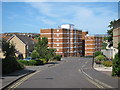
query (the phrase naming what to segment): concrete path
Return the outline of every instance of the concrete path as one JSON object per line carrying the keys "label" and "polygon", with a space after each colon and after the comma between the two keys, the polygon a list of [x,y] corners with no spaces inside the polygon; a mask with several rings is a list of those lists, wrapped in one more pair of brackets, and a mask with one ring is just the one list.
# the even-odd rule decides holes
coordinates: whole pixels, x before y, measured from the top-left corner
{"label": "concrete path", "polygon": [[106,67],[103,65],[99,65],[94,63],[94,66],[93,66],[95,70],[99,71],[110,76],[112,75],[112,67]]}

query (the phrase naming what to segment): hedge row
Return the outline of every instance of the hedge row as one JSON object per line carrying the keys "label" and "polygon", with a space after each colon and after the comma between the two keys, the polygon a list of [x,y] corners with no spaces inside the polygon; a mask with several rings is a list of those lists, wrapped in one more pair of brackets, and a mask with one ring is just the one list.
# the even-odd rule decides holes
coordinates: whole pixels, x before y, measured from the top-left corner
{"label": "hedge row", "polygon": [[18,62],[23,64],[24,65],[30,66],[43,65],[45,63],[43,61],[39,60],[32,60],[26,61],[28,60],[18,60]]}

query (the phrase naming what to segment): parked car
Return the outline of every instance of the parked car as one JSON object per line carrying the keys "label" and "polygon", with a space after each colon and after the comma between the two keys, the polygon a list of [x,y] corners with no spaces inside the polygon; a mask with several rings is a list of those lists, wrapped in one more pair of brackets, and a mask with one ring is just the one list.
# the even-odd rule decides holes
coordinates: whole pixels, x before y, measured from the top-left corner
{"label": "parked car", "polygon": [[30,57],[28,57],[22,60],[28,60],[28,61],[33,59]]}

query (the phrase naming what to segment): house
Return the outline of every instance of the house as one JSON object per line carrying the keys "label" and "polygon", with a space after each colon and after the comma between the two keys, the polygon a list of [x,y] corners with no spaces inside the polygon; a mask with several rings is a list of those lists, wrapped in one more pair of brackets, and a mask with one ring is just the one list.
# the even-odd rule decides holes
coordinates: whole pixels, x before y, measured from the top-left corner
{"label": "house", "polygon": [[9,41],[9,42],[14,44],[16,49],[16,56],[20,59],[21,59],[25,58],[29,56],[33,50],[36,42],[34,42],[36,41],[32,39],[25,35],[15,35],[14,33],[14,35],[10,37],[7,41]]}
{"label": "house", "polygon": [[56,53],[62,55],[63,57],[72,56],[80,56],[82,52],[82,31],[77,29],[75,29],[73,24],[62,24],[64,25],[60,25],[62,26],[55,29],[41,29],[40,32],[40,37],[47,37],[48,39],[48,47],[51,48],[55,48],[57,49]]}
{"label": "house", "polygon": [[120,19],[118,19],[118,20],[114,22],[113,27],[113,58],[114,58],[116,53],[118,53],[118,44],[120,41]]}
{"label": "house", "polygon": [[118,47],[118,43],[120,42],[120,19],[119,19],[116,21],[115,22],[113,26],[113,47],[116,48]]}

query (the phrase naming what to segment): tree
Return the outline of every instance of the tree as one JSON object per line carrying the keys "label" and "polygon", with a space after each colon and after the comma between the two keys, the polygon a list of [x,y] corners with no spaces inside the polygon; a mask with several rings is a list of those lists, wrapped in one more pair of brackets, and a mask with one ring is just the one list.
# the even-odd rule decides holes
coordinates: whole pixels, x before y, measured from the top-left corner
{"label": "tree", "polygon": [[39,39],[40,35],[38,34],[39,35],[34,35],[33,38],[37,40]]}
{"label": "tree", "polygon": [[16,52],[15,45],[12,43],[8,42],[4,40],[2,40],[2,51],[4,54],[5,58],[13,56],[15,56],[15,50]]}
{"label": "tree", "polygon": [[41,58],[45,57],[45,56],[47,53],[47,47],[48,41],[46,37],[42,37],[44,38],[40,38],[39,37],[38,42],[35,47],[35,50],[39,53],[39,57],[43,57]]}
{"label": "tree", "polygon": [[54,59],[54,58],[56,54],[55,55],[56,49],[47,49],[47,53],[48,52],[45,58],[48,60],[53,59]]}
{"label": "tree", "polygon": [[107,43],[103,42],[102,45],[102,49],[106,49]]}
{"label": "tree", "polygon": [[15,53],[16,49],[15,51],[15,46],[11,43],[4,40],[3,40],[1,41],[0,41],[2,44],[2,45],[1,49],[4,54],[5,58],[3,59],[2,60],[2,73],[5,74],[10,73],[16,70],[23,69],[24,68],[22,64],[18,63],[17,59],[16,61]]}
{"label": "tree", "polygon": [[53,49],[48,49],[48,39],[45,37],[40,38],[39,36],[38,41],[38,42],[35,47],[35,51],[39,54],[39,57],[38,58],[42,59],[46,59],[46,61],[47,61],[54,58],[56,50],[56,49],[51,48]]}
{"label": "tree", "polygon": [[118,44],[118,52],[115,56],[115,57],[112,62],[113,63],[113,67],[112,74],[114,76],[119,76],[120,78],[120,41]]}
{"label": "tree", "polygon": [[114,22],[115,24],[116,20],[113,21],[111,21],[109,26],[107,26],[111,29],[109,30],[107,30],[107,32],[109,36],[107,38],[106,36],[106,41],[107,39],[110,44],[109,47],[113,46],[113,32]]}
{"label": "tree", "polygon": [[94,53],[94,57],[96,57],[103,54],[101,51],[97,51]]}
{"label": "tree", "polygon": [[33,50],[33,52],[31,54],[32,59],[40,58],[39,57],[39,53],[35,50]]}

